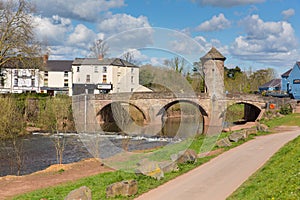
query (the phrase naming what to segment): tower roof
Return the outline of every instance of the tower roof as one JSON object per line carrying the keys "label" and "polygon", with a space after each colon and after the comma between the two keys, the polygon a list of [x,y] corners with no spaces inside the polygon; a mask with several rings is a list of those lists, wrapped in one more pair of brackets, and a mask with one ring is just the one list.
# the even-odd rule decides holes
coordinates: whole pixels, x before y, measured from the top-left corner
{"label": "tower roof", "polygon": [[199,59],[204,60],[220,60],[224,61],[226,60],[226,56],[225,58],[215,47],[212,47],[208,53]]}

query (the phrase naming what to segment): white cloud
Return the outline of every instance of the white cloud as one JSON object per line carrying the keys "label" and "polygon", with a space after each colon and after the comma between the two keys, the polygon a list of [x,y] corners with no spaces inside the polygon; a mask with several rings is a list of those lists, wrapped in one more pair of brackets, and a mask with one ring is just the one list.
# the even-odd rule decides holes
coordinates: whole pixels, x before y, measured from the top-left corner
{"label": "white cloud", "polygon": [[113,34],[118,33],[136,28],[150,27],[147,17],[144,16],[134,17],[130,15],[124,14],[115,14],[117,15],[112,15],[111,17],[100,22],[98,26],[99,30],[108,34]]}
{"label": "white cloud", "polygon": [[218,7],[232,7],[236,6],[252,4],[261,3],[265,2],[265,0],[192,0],[192,2],[195,2],[205,6],[208,5]]}
{"label": "white cloud", "polygon": [[98,37],[96,33],[92,30],[87,28],[85,25],[81,24],[80,24],[78,25],[77,25],[73,33],[70,34],[68,39],[68,43],[73,46],[77,46],[83,48],[89,48],[88,45],[97,39],[98,39]]}
{"label": "white cloud", "polygon": [[142,48],[152,43],[152,35],[153,31],[148,21],[147,17],[142,16],[134,17],[130,15],[124,14],[117,14],[110,17],[106,19],[99,23],[98,28],[100,32],[104,34],[107,43],[111,51],[117,51],[112,54],[120,54],[124,51],[130,48],[134,48],[137,49]]}
{"label": "white cloud", "polygon": [[39,16],[35,16],[37,17],[34,17],[34,22],[37,26],[33,29],[36,35],[38,40],[42,41],[47,43],[47,45],[58,45],[60,44],[66,39],[68,32],[72,30],[72,27],[71,20],[66,18],[62,18],[58,16],[54,16],[51,18],[43,18]]}
{"label": "white cloud", "polygon": [[[127,54],[125,53],[129,53],[134,57],[132,57],[134,61],[136,61],[140,63],[142,63],[148,60],[149,59],[147,55],[143,54],[140,50],[136,49],[129,49],[123,52],[123,55]],[[122,57],[121,55],[120,57]]]}
{"label": "white cloud", "polygon": [[55,46],[51,46],[50,49],[50,55],[49,59],[54,60],[74,60],[74,58],[79,57],[87,57],[90,52],[86,50],[79,48],[75,48],[71,46],[59,45]]}
{"label": "white cloud", "polygon": [[159,66],[157,67],[165,66],[164,62],[166,62],[164,61],[168,59],[166,58],[152,57],[150,60],[149,64],[153,66]]}
{"label": "white cloud", "polygon": [[282,15],[283,15],[285,20],[295,15],[295,10],[291,8],[283,11],[282,10]]}
{"label": "white cloud", "polygon": [[77,19],[78,20],[97,21],[100,15],[110,10],[110,9],[125,6],[124,0],[108,0],[110,1],[104,0],[63,0],[31,0],[36,6],[38,12],[44,16],[49,17],[53,15],[58,15],[67,18]]}
{"label": "white cloud", "polygon": [[288,60],[296,59],[297,53],[299,57],[297,42],[295,35],[294,30],[290,23],[285,21],[273,22],[265,22],[257,15],[253,15],[246,18],[240,22],[245,28],[246,32],[246,36],[240,36],[236,38],[231,48],[231,51],[233,55],[240,59],[256,61],[262,63],[266,63],[271,64],[278,65],[282,64]]}
{"label": "white cloud", "polygon": [[212,19],[209,20],[204,22],[197,27],[196,30],[199,31],[203,31],[207,32],[216,31],[222,30],[227,28],[230,27],[231,24],[229,20],[227,19],[226,18],[223,13],[221,13],[217,16],[213,16]]}

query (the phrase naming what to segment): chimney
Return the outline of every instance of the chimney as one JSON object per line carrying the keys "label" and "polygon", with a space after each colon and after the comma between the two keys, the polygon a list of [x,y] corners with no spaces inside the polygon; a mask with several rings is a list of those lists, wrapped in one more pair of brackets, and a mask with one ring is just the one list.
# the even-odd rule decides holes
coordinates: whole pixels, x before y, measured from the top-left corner
{"label": "chimney", "polygon": [[46,64],[47,64],[47,63],[49,56],[50,55],[46,54],[43,56],[43,63]]}
{"label": "chimney", "polygon": [[99,54],[98,59],[99,60],[103,60],[103,54]]}

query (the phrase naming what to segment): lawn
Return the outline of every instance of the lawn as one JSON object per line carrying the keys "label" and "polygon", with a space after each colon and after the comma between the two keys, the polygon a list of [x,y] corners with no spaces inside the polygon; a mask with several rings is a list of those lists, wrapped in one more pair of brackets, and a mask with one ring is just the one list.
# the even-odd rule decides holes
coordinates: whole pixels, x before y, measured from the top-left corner
{"label": "lawn", "polygon": [[245,200],[243,199],[252,200],[278,200],[276,199],[285,200],[300,200],[300,137],[299,137],[289,143],[285,146],[279,151],[258,171],[252,176],[236,191],[227,200]]}

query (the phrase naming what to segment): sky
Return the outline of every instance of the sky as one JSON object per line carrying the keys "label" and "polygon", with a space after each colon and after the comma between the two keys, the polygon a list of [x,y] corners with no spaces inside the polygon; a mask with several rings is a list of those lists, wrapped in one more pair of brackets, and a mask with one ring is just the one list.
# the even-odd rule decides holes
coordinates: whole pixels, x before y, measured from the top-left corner
{"label": "sky", "polygon": [[197,62],[203,56],[214,46],[226,57],[225,66],[231,68],[238,66],[243,70],[255,70],[269,68],[274,68],[279,76],[292,67],[300,58],[300,0],[294,0],[109,0],[30,0],[36,7],[36,13],[34,14],[35,30],[36,37],[45,44],[44,51],[49,53],[51,59],[55,60],[65,59],[72,60],[78,57],[88,57],[91,53],[90,48],[95,41],[99,39],[104,40],[109,48],[108,57],[119,57],[128,51],[134,56],[134,60],[141,64],[162,65],[164,60],[176,57],[182,57],[189,63]]}

